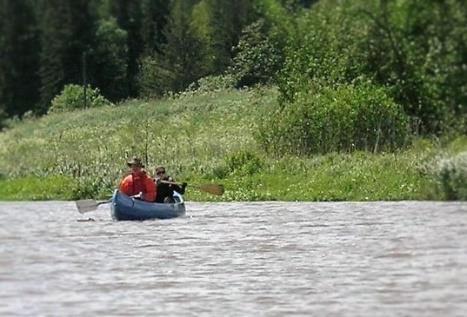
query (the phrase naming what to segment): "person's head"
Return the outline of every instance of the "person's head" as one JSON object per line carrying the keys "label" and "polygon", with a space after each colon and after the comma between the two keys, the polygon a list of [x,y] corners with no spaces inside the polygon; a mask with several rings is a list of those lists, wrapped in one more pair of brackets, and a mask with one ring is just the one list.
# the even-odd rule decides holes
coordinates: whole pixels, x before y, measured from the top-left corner
{"label": "person's head", "polygon": [[128,167],[130,167],[132,171],[133,172],[137,172],[141,171],[142,168],[144,168],[144,166],[142,163],[141,159],[136,157],[133,157],[132,160],[127,162]]}
{"label": "person's head", "polygon": [[159,167],[156,167],[155,171],[156,177],[160,178],[166,176],[166,172],[165,167],[161,166],[157,166]]}

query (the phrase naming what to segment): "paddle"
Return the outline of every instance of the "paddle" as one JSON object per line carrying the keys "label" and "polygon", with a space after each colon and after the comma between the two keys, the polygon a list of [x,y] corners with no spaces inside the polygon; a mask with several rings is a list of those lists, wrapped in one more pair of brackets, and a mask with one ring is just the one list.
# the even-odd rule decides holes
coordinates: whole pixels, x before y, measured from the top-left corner
{"label": "paddle", "polygon": [[[224,191],[224,186],[219,184],[203,184],[199,185],[190,185],[190,186],[199,190],[202,191],[215,195],[219,195],[219,196],[223,195]],[[163,183],[177,185],[182,187],[182,183],[173,182],[164,180],[159,180],[159,182]]]}
{"label": "paddle", "polygon": [[103,201],[97,201],[89,199],[85,200],[79,200],[75,202],[78,210],[80,213],[84,213],[96,210],[97,209],[99,205],[106,204],[111,202],[111,199]]}

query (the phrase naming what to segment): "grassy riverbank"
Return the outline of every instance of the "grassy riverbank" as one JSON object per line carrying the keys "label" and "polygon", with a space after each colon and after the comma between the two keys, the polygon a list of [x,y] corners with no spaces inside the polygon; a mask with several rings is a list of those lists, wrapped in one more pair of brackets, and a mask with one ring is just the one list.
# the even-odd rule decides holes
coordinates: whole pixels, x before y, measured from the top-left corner
{"label": "grassy riverbank", "polygon": [[41,118],[12,123],[11,128],[0,134],[0,200],[29,200],[58,199],[69,200],[87,197],[103,198],[109,196],[124,172],[126,158],[137,154],[147,160],[150,173],[159,164],[165,165],[173,176],[190,184],[223,183],[227,191],[223,197],[212,196],[188,189],[187,200],[194,200],[370,200],[442,199],[451,198],[443,188],[439,162],[467,151],[467,138],[458,138],[448,141],[418,140],[410,142],[406,149],[393,153],[381,153],[357,152],[341,154],[336,153],[306,157],[293,156],[286,153],[280,157],[273,157],[262,150],[255,137],[258,123],[277,107],[277,91],[272,88],[261,88],[245,91],[231,90],[189,93],[174,98],[147,101],[131,100],[117,106],[64,113],[51,114]]}

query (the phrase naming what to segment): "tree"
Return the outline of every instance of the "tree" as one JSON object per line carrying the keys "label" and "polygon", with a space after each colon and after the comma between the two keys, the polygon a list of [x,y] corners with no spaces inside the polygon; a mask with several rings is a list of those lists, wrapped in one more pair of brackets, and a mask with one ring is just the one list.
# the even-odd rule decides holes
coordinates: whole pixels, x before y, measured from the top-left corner
{"label": "tree", "polygon": [[19,0],[15,1],[5,0],[0,0],[0,105],[3,105],[3,110],[8,116],[21,115],[27,111],[33,109],[38,101],[39,78],[37,72],[39,60],[39,40],[35,17],[33,10],[33,2],[26,0]]}
{"label": "tree", "polygon": [[128,64],[127,79],[128,91],[130,96],[137,96],[137,86],[136,81],[139,69],[139,58],[140,58],[144,48],[144,44],[142,39],[141,30],[142,19],[141,2],[132,0],[106,0],[110,3],[108,5],[111,15],[115,17],[120,28],[121,28],[127,32],[127,45],[128,49],[127,64]]}
{"label": "tree", "polygon": [[207,74],[203,63],[202,44],[190,25],[191,13],[194,1],[180,0],[173,0],[169,18],[164,32],[167,42],[162,47],[161,53],[155,53],[151,56],[144,59],[139,83],[142,90],[143,95],[159,95],[169,91],[178,92],[188,87],[188,85]]}
{"label": "tree", "polygon": [[193,20],[194,24],[193,27],[200,36],[206,46],[205,50],[211,57],[209,68],[210,73],[218,74],[224,72],[231,63],[231,59],[233,54],[232,49],[237,44],[243,28],[248,24],[254,21],[255,17],[252,1],[244,0],[233,1],[225,0],[201,0],[195,7]]}
{"label": "tree", "polygon": [[164,30],[170,10],[169,6],[170,2],[166,0],[142,0],[142,11],[141,34],[142,40],[144,44],[144,51],[147,56],[154,52],[161,52],[162,46],[166,41]]}
{"label": "tree", "polygon": [[260,19],[245,28],[237,46],[235,47],[234,51],[236,54],[233,59],[233,64],[229,71],[237,81],[236,85],[240,87],[247,86],[251,86],[255,84],[261,83],[265,84],[273,81],[275,74],[279,70],[282,63],[282,58],[280,49],[276,47],[268,35],[267,27],[264,19]]}
{"label": "tree", "polygon": [[128,95],[127,75],[128,69],[128,61],[127,32],[118,27],[116,20],[111,18],[108,20],[100,20],[96,33],[96,43],[95,48],[90,57],[90,63],[94,71],[93,82],[94,86],[99,87],[104,96],[114,102],[127,97]]}
{"label": "tree", "polygon": [[289,9],[291,11],[296,11],[301,8],[307,8],[311,7],[314,3],[318,2],[318,0],[280,0],[281,4],[285,7]]}
{"label": "tree", "polygon": [[370,19],[370,29],[368,44],[365,50],[368,54],[367,63],[367,71],[374,73],[375,78],[379,83],[392,86],[396,100],[404,105],[406,112],[412,117],[416,131],[422,133],[442,133],[444,129],[452,125],[451,121],[453,116],[462,116],[466,110],[458,106],[466,104],[467,78],[464,67],[466,61],[467,19],[465,15],[466,5],[464,1],[456,0],[439,1],[435,0],[418,0],[397,2],[388,0],[380,0],[378,9],[371,12],[364,9],[360,10]]}
{"label": "tree", "polygon": [[49,106],[52,98],[60,92],[65,84],[82,82],[82,71],[83,53],[88,52],[93,45],[94,41],[94,37],[95,17],[88,11],[91,0],[44,0],[42,10],[41,31],[41,42],[42,46],[40,71],[41,83],[41,96],[42,112],[45,112]]}

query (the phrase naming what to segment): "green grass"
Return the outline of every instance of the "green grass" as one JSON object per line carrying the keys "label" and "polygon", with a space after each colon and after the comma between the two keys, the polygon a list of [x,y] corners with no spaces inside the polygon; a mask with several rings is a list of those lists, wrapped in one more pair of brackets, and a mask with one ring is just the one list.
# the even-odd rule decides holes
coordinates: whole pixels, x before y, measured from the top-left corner
{"label": "green grass", "polygon": [[76,198],[73,197],[74,189],[74,184],[72,178],[61,176],[52,176],[45,178],[41,178],[32,176],[28,176],[17,179],[0,180],[0,198],[7,200],[71,200]]}
{"label": "green grass", "polygon": [[40,118],[16,122],[10,129],[0,134],[0,200],[31,200],[95,198],[107,198],[125,171],[127,158],[136,155],[148,158],[147,168],[152,173],[156,165],[164,165],[175,178],[190,184],[223,183],[227,192],[221,197],[209,195],[188,187],[186,199],[198,201],[221,201],[279,200],[296,201],[444,199],[430,168],[439,158],[467,151],[467,137],[441,141],[418,140],[408,148],[395,153],[378,153],[359,152],[299,157],[285,154],[281,157],[273,156],[262,151],[255,138],[258,124],[276,107],[277,91],[273,88],[258,88],[244,91],[232,90],[204,93],[189,93],[173,98],[146,101],[131,100],[117,106],[53,114]]}

